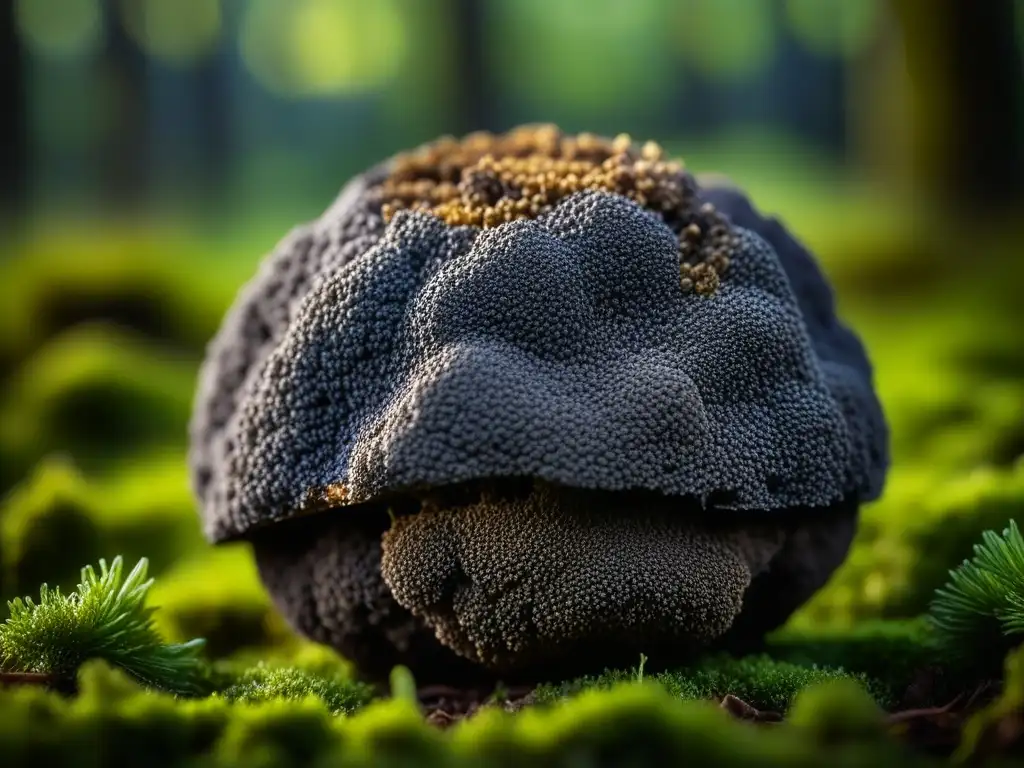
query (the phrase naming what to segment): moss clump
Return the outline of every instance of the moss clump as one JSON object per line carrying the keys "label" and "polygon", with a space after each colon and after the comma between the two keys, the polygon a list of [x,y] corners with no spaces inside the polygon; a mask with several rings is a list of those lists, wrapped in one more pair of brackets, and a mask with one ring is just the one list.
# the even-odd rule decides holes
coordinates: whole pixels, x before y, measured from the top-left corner
{"label": "moss clump", "polygon": [[372,701],[374,691],[372,687],[339,674],[327,677],[298,667],[278,667],[261,663],[244,671],[234,683],[224,689],[219,695],[230,701],[260,702],[276,699],[298,700],[311,696],[320,699],[331,713],[350,715]]}
{"label": "moss clump", "polygon": [[91,483],[68,461],[56,455],[40,464],[32,475],[0,504],[0,598],[7,598],[33,591],[45,580],[51,587],[74,588],[80,573],[75,563],[95,561],[102,553],[116,551],[132,561],[149,554],[153,572],[158,572],[201,540],[181,458],[172,460],[142,460],[119,475]]}
{"label": "moss clump", "polygon": [[109,566],[101,559],[99,575],[90,565],[83,568],[77,590],[67,595],[42,585],[38,604],[30,598],[17,598],[9,604],[10,616],[0,628],[0,657],[5,668],[12,671],[44,674],[58,681],[72,679],[84,662],[98,657],[116,665],[146,684],[181,694],[201,694],[206,688],[206,671],[198,656],[201,639],[174,646],[165,644],[153,626],[152,609],[143,605],[152,580],[147,578],[147,563],[143,558],[125,577],[122,558],[116,557]]}
{"label": "moss clump", "polygon": [[403,208],[430,211],[455,227],[463,225],[487,228],[518,219],[533,218],[550,212],[558,201],[584,189],[620,194],[661,215],[679,238],[681,261],[681,287],[705,295],[714,294],[727,267],[736,240],[729,224],[711,205],[698,202],[696,182],[680,163],[667,160],[661,147],[652,141],[638,147],[625,133],[611,140],[588,134],[568,137],[553,125],[522,126],[505,134],[473,133],[461,140],[445,138],[394,158],[389,175],[375,191],[386,220]]}
{"label": "moss clump", "polygon": [[854,681],[847,679],[837,679],[812,684],[798,693],[794,700],[788,719],[790,725],[810,732],[815,740],[824,745],[833,745],[843,742],[866,744],[883,739],[885,730],[884,713],[866,690]]}
{"label": "moss clump", "polygon": [[183,450],[194,384],[195,367],[191,362],[158,352],[126,332],[98,326],[80,326],[50,341],[39,353],[20,368],[0,399],[0,458],[6,465],[2,479],[6,482],[14,481],[33,463],[51,452],[68,452],[78,464],[90,470],[107,468],[116,460],[126,459],[155,446],[169,445]]}
{"label": "moss clump", "polygon": [[31,480],[11,494],[0,507],[0,562],[2,569],[0,580],[0,596],[7,598],[33,591],[45,580],[53,587],[64,589],[73,588],[80,573],[75,563],[95,561],[103,550],[102,537],[95,520],[96,510],[88,493],[85,481],[68,463],[57,460],[41,465]]}
{"label": "moss clump", "polygon": [[865,675],[870,679],[884,682],[891,695],[892,703],[899,706],[922,706],[944,703],[962,690],[962,677],[943,665],[937,642],[929,622],[923,618],[897,621],[868,620],[849,627],[786,627],[768,639],[768,651],[774,659],[798,664],[840,668]]}
{"label": "moss clump", "polygon": [[[233,274],[220,279],[223,268],[216,260],[202,259],[205,250],[171,232],[130,231],[106,221],[101,230],[69,227],[65,221],[10,245],[6,252],[13,256],[0,264],[0,373],[26,359],[52,338],[81,323],[102,322],[137,331],[166,348],[176,348],[198,356],[217,326],[238,282]],[[195,270],[202,268],[203,280],[195,280]]]}
{"label": "moss clump", "polygon": [[[662,688],[679,700],[719,700],[729,693],[760,710],[785,713],[797,692],[811,684],[836,679],[849,679],[867,687],[880,706],[892,704],[892,695],[888,686],[861,673],[848,672],[840,667],[827,667],[799,664],[773,659],[763,654],[736,659],[726,656],[711,656],[690,667],[647,675],[644,679]],[[593,689],[604,690],[636,678],[637,672],[622,670],[610,670],[601,675],[584,677],[558,684],[541,685],[534,693],[535,700],[543,705]]]}
{"label": "moss clump", "polygon": [[164,575],[153,590],[152,602],[161,608],[156,618],[160,630],[172,640],[179,641],[192,637],[205,637],[207,652],[214,658],[224,657],[245,648],[262,647],[296,643],[297,639],[274,609],[260,581],[248,547],[239,544],[206,551],[182,562]]}

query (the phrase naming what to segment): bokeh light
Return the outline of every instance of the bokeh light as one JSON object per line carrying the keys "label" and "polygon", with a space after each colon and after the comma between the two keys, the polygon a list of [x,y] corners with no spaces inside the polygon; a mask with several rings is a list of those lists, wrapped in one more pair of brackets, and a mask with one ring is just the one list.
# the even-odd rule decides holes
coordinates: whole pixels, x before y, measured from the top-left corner
{"label": "bokeh light", "polygon": [[120,8],[127,32],[145,52],[171,65],[184,66],[200,61],[215,48],[221,32],[221,0],[122,0]]}
{"label": "bokeh light", "polygon": [[775,30],[772,21],[772,0],[688,0],[677,5],[677,24],[684,58],[695,67],[707,73],[726,78],[740,78],[756,73],[770,61],[775,51]]}
{"label": "bokeh light", "polygon": [[633,104],[655,101],[663,90],[664,79],[658,76],[672,63],[660,38],[666,26],[661,22],[666,8],[666,0],[562,0],[554,3],[549,0],[520,0],[514,4],[496,0],[487,5],[493,16],[493,33],[488,43],[497,60],[496,75],[518,93],[546,106],[594,108],[607,103],[615,103],[620,109]]}
{"label": "bokeh light", "polygon": [[796,36],[804,45],[817,54],[851,56],[857,54],[872,38],[881,13],[877,0],[858,0],[854,3],[847,0],[786,0],[785,7],[787,20]]}
{"label": "bokeh light", "polygon": [[21,38],[30,50],[44,56],[56,58],[67,58],[85,56],[96,51],[102,43],[104,34],[102,12],[99,0],[14,0],[15,21]]}
{"label": "bokeh light", "polygon": [[280,95],[294,97],[316,97],[369,91],[387,83],[398,73],[404,60],[407,46],[405,20],[395,0],[294,0],[286,3],[279,0],[251,0],[242,24],[240,42],[242,56],[253,75],[264,87]]}

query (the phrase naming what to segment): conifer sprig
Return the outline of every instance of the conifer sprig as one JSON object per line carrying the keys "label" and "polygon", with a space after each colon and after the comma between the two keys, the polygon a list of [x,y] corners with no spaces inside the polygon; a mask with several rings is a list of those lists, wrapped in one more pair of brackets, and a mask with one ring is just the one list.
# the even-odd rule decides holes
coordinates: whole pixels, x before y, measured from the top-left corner
{"label": "conifer sprig", "polygon": [[981,654],[991,655],[1001,661],[1003,652],[1024,639],[1024,538],[1013,520],[1001,535],[992,530],[984,532],[981,543],[974,546],[974,557],[950,572],[950,581],[937,591],[931,606],[930,618],[944,647],[953,655],[966,657]]}
{"label": "conifer sprig", "polygon": [[81,580],[75,592],[65,595],[42,584],[38,604],[30,596],[9,601],[10,617],[0,627],[0,659],[5,670],[46,674],[57,679],[73,679],[79,667],[88,659],[99,658],[120,667],[144,684],[182,695],[199,695],[206,692],[206,668],[199,654],[204,641],[200,639],[181,644],[164,644],[152,621],[153,608],[145,607],[145,598],[154,581],[147,577],[148,561],[142,558],[125,578],[122,558],[118,555],[109,565],[100,559],[98,574],[90,564],[81,570]]}

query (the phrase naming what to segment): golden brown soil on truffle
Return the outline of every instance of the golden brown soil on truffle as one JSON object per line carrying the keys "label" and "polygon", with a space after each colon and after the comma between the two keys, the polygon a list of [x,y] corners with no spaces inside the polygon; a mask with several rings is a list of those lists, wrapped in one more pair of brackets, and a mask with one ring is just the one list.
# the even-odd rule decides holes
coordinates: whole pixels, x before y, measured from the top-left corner
{"label": "golden brown soil on truffle", "polygon": [[620,194],[661,216],[679,238],[681,288],[706,296],[715,293],[727,268],[736,238],[727,220],[712,205],[699,203],[697,183],[680,162],[665,158],[664,150],[653,141],[637,146],[626,133],[611,140],[590,134],[566,135],[553,125],[522,126],[504,134],[473,133],[460,140],[446,137],[394,158],[389,175],[374,191],[386,221],[401,209],[429,211],[453,226],[495,227],[503,223],[543,215],[565,197],[585,189]]}

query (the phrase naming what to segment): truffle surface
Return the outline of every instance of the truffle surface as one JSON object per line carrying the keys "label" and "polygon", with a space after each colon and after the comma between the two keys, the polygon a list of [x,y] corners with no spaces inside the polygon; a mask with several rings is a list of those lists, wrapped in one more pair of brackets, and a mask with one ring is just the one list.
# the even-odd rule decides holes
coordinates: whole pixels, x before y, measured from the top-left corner
{"label": "truffle surface", "polygon": [[[822,585],[850,548],[859,504],[880,495],[889,459],[887,430],[863,345],[837,317],[832,290],[810,254],[776,220],[764,217],[735,188],[704,188],[657,147],[535,128],[442,141],[392,159],[353,180],[320,219],[290,232],[240,295],[210,347],[202,372],[191,429],[190,472],[209,540],[252,539],[263,579],[279,607],[302,632],[335,646],[367,670],[408,662],[463,676],[478,668],[518,671],[578,659],[603,664],[658,648],[667,656],[714,641],[741,648],[776,626]],[[382,522],[390,505],[398,514],[393,526]]]}

